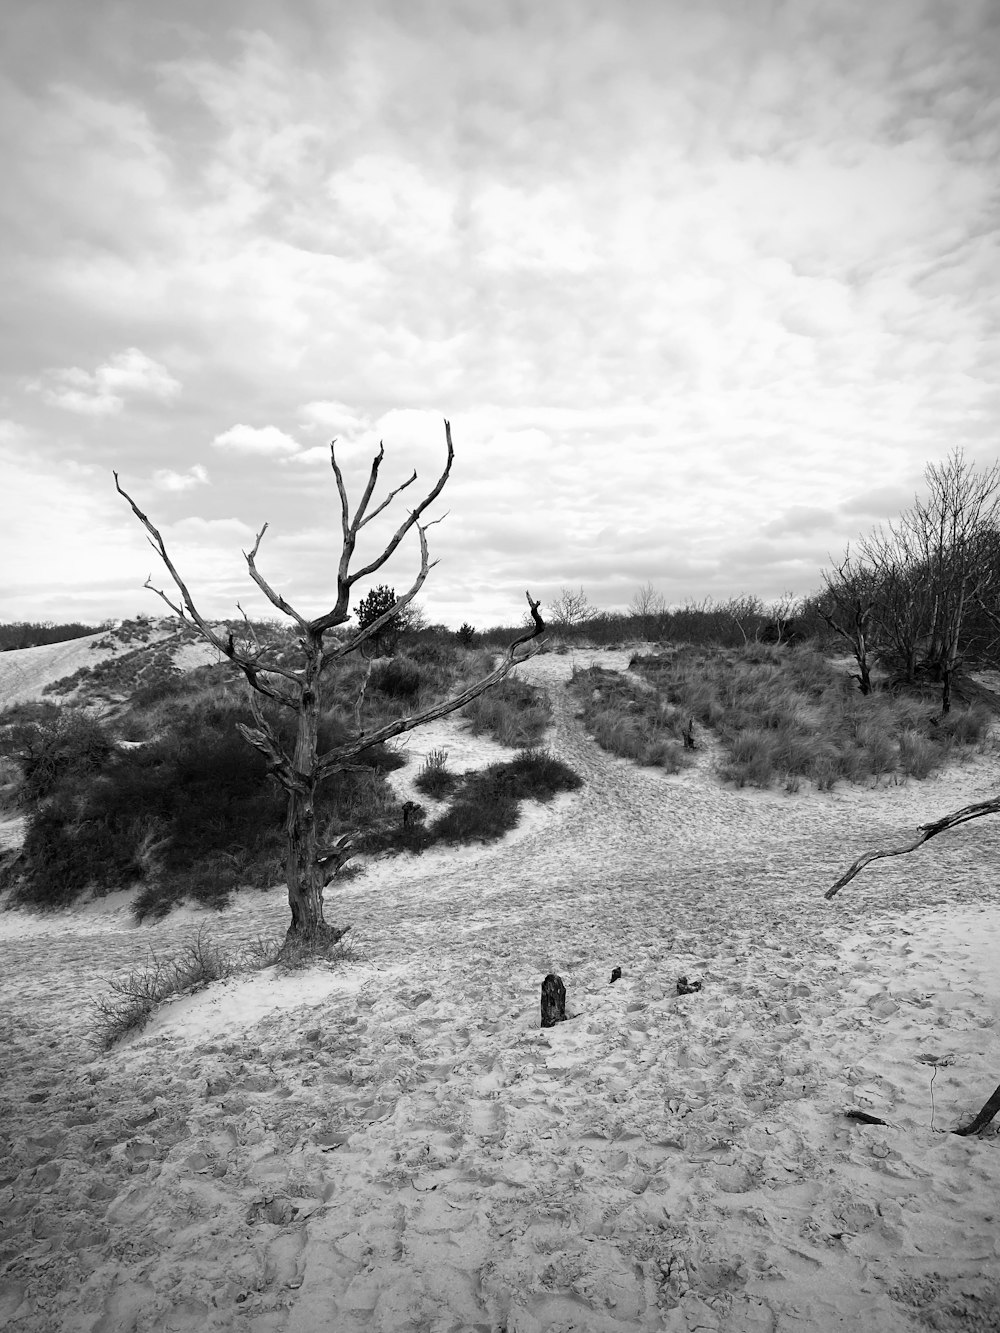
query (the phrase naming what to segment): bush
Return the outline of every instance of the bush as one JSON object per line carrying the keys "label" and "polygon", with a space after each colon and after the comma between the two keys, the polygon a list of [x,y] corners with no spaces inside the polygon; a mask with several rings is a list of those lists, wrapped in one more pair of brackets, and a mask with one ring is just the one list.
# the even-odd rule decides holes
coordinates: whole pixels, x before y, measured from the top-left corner
{"label": "bush", "polygon": [[422,793],[440,800],[453,792],[460,782],[460,778],[446,768],[447,751],[433,751],[427,756],[420,772],[414,780],[415,787]]}
{"label": "bush", "polygon": [[416,663],[405,658],[393,658],[386,661],[377,663],[372,670],[369,688],[391,699],[413,701],[419,696],[421,688],[421,672]]}
{"label": "bush", "polygon": [[[64,762],[28,815],[23,855],[7,876],[20,903],[47,908],[64,906],[92,884],[99,893],[139,883],[144,886],[133,909],[140,918],[161,916],[185,897],[208,906],[223,907],[237,888],[269,885],[282,877],[286,793],[267,777],[265,760],[234,729],[243,712],[229,696],[211,690],[173,713],[170,729],[137,748],[117,752],[102,742],[94,752],[83,746],[87,764]],[[392,799],[381,773],[406,761],[383,745],[359,755],[359,770],[336,775],[320,786],[316,802],[321,825],[330,837],[384,814]],[[345,734],[342,723],[329,716],[321,721],[320,743],[323,750]],[[275,715],[272,722],[288,744],[293,718]],[[87,768],[103,752],[103,766]]]}
{"label": "bush", "polygon": [[468,719],[475,734],[488,733],[501,744],[516,748],[537,744],[551,720],[551,705],[546,692],[509,674],[496,685],[472,701],[462,709],[462,715]]}
{"label": "bush", "polygon": [[43,800],[64,778],[95,772],[100,769],[114,749],[114,743],[102,725],[86,713],[66,709],[59,710],[52,721],[30,724],[21,734],[21,750],[19,755],[22,771],[21,795],[26,802]]}
{"label": "bush", "polygon": [[160,1004],[169,998],[200,989],[214,981],[242,972],[272,964],[276,961],[281,945],[262,940],[236,952],[228,951],[207,939],[202,931],[177,954],[159,958],[151,949],[145,966],[132,970],[126,977],[109,982],[110,995],[95,1001],[95,1040],[100,1049],[107,1050],[128,1034],[143,1029]]}
{"label": "bush", "polygon": [[371,853],[410,851],[418,854],[440,842],[451,844],[495,841],[513,829],[518,823],[520,801],[528,799],[547,801],[559,792],[577,790],[583,782],[573,770],[544,750],[530,749],[522,752],[509,762],[492,764],[482,771],[469,771],[459,780],[451,806],[429,825],[413,824],[402,826],[394,821],[392,825],[370,830],[359,840],[358,851]]}

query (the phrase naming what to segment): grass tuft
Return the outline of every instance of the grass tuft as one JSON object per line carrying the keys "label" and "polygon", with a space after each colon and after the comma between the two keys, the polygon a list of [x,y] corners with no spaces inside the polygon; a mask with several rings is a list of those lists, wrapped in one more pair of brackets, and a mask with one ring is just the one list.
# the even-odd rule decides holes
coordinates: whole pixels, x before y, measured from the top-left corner
{"label": "grass tuft", "polygon": [[474,734],[487,733],[501,744],[514,748],[537,745],[551,721],[551,703],[546,692],[509,674],[498,684],[462,708],[462,715],[469,719]]}
{"label": "grass tuft", "polygon": [[228,951],[206,937],[203,930],[175,954],[160,957],[151,949],[144,965],[109,983],[110,994],[95,1000],[95,1040],[100,1049],[107,1050],[127,1035],[142,1030],[158,1007],[167,1000],[197,991],[215,981],[270,965],[276,962],[281,945],[261,939],[238,951]]}

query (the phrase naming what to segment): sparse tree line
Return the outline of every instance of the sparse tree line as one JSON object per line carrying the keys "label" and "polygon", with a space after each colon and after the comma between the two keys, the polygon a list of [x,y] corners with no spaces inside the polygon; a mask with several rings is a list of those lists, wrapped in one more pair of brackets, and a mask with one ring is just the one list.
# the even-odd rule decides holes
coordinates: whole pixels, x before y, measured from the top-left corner
{"label": "sparse tree line", "polygon": [[96,633],[102,627],[74,622],[62,624],[47,622],[16,622],[0,624],[0,651],[14,651],[37,646],[67,641]]}
{"label": "sparse tree line", "polygon": [[816,601],[816,611],[856,658],[858,684],[863,695],[872,691],[872,666],[877,663],[888,671],[891,683],[913,685],[925,680],[941,687],[942,712],[950,710],[954,682],[963,665],[995,661],[1000,643],[1000,469],[996,466],[980,471],[957,450],[945,461],[926,468],[927,496],[916,500],[896,521],[877,527],[824,573],[824,589]]}

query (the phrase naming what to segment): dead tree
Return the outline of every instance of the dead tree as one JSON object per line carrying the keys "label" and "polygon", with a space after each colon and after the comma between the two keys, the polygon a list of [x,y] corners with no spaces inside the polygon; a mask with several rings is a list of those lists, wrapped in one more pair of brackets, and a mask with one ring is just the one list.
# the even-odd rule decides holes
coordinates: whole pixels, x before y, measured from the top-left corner
{"label": "dead tree", "polygon": [[[209,623],[197,608],[158,531],[114,476],[116,489],[130,505],[179,592],[178,602],[147,578],[145,586],[156,593],[180,619],[190,619],[199,631],[246,679],[253,725],[239,724],[241,735],[266,758],[268,771],[286,792],[286,877],[291,918],[287,939],[314,945],[336,940],[348,927],[338,929],[324,922],[323,885],[349,856],[349,840],[326,848],[319,846],[315,795],[321,783],[356,766],[354,762],[364,751],[458,709],[485,692],[538,650],[545,627],[536,601],[526,594],[531,617],[530,630],[512,642],[498,665],[485,677],[443,702],[347,740],[324,753],[319,753],[319,726],[331,666],[358,649],[408,607],[424,583],[431,568],[426,524],[419,520],[447,484],[454,457],[450,423],[445,421],[447,459],[440,477],[392,535],[382,552],[359,570],[351,568],[360,531],[385,511],[397,495],[417,480],[416,471],[369,511],[385,451],[382,444],[372,463],[367,483],[353,516],[333,442],[330,457],[340,501],[341,543],[335,603],[324,615],[308,618],[293,607],[260,573],[255,560],[268,525],[262,527],[250,552],[244,552],[250,577],[275,608],[295,623],[299,652],[294,665],[256,645],[246,645]],[[327,632],[349,620],[351,599],[355,586],[382,568],[411,530],[417,532],[421,564],[412,586],[376,619],[346,637],[324,642]],[[296,715],[296,741],[291,753],[286,751],[262,705],[267,699]]]}
{"label": "dead tree", "polygon": [[[867,865],[876,860],[907,854],[915,850],[934,837],[941,833],[983,816],[1000,813],[1000,797],[966,806],[936,821],[920,826],[920,835],[914,841],[898,847],[871,851],[860,856],[824,895],[827,900],[831,899],[843,888]],[[987,1101],[980,1112],[970,1124],[953,1132],[960,1135],[970,1135],[984,1128],[1000,1111],[1000,1086]]]}

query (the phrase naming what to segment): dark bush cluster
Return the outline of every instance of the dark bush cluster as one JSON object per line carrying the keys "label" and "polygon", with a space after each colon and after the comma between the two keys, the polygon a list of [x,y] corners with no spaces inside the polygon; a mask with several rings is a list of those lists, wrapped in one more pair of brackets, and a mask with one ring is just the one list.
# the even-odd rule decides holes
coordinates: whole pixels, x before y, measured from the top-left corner
{"label": "dark bush cluster", "polygon": [[492,764],[483,770],[471,770],[459,778],[442,767],[431,770],[447,774],[454,795],[447,809],[429,824],[419,823],[402,826],[397,823],[371,831],[360,843],[359,850],[370,852],[399,851],[421,852],[439,843],[451,844],[496,841],[518,825],[521,802],[531,799],[546,802],[561,792],[577,790],[583,782],[573,770],[543,749],[525,749],[509,762]]}
{"label": "dark bush cluster", "polygon": [[[22,753],[22,792],[30,803],[23,854],[17,866],[17,900],[36,906],[64,906],[91,885],[102,892],[139,883],[143,887],[134,907],[138,915],[162,915],[183,897],[222,907],[238,886],[265,887],[283,878],[283,791],[267,777],[265,760],[235,729],[246,713],[238,700],[218,691],[202,693],[171,712],[170,726],[147,742],[128,748],[117,747],[102,726],[75,708],[58,710],[54,721],[34,724],[32,747]],[[360,771],[338,775],[319,789],[319,815],[332,830],[341,831],[384,811],[390,799],[382,775],[405,760],[385,746],[374,747],[359,758]],[[320,742],[325,749],[347,734],[344,722],[330,715],[322,723]],[[291,719],[282,713],[271,720],[290,744]]]}

